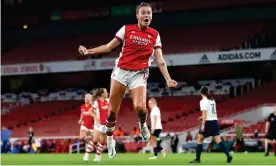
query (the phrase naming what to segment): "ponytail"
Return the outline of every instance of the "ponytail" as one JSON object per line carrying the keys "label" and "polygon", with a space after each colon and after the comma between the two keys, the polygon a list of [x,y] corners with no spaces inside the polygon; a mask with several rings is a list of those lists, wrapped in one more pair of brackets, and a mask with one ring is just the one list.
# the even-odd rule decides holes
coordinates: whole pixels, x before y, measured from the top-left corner
{"label": "ponytail", "polygon": [[214,100],[212,96],[208,93],[206,96],[208,100]]}
{"label": "ponytail", "polygon": [[91,92],[92,98],[92,103],[94,103],[95,102],[97,98],[96,93],[97,95],[97,89],[93,89]]}
{"label": "ponytail", "polygon": [[101,98],[101,96],[104,92],[105,88],[96,88],[98,89],[93,89],[92,92],[92,99],[93,97],[92,101],[95,102],[100,96]]}

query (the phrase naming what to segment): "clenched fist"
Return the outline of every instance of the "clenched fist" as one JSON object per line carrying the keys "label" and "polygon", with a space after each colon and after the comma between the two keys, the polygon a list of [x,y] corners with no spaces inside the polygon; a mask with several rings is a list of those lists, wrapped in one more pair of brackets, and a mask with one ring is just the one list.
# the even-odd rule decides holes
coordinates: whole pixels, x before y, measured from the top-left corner
{"label": "clenched fist", "polygon": [[175,87],[179,84],[174,80],[171,79],[167,81],[167,86],[170,87]]}
{"label": "clenched fist", "polygon": [[88,54],[88,50],[83,46],[80,45],[78,50],[81,55],[87,55]]}

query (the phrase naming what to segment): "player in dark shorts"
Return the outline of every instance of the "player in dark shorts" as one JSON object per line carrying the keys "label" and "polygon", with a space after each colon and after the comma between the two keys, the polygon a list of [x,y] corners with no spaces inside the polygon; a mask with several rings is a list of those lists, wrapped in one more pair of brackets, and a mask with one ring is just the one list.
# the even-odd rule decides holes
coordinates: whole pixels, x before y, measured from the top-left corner
{"label": "player in dark shorts", "polygon": [[201,118],[202,122],[200,130],[197,139],[196,159],[195,159],[189,162],[192,163],[199,163],[201,162],[200,158],[203,147],[203,142],[204,138],[212,136],[217,144],[219,145],[221,149],[225,154],[227,158],[227,163],[231,163],[232,159],[233,159],[225,145],[222,141],[219,132],[218,118],[217,117],[216,104],[215,100],[209,95],[208,88],[206,87],[202,87],[200,91],[202,99],[200,102],[200,111],[202,112],[202,116]]}
{"label": "player in dark shorts", "polygon": [[157,104],[157,102],[154,98],[150,98],[152,99],[149,99],[148,104],[151,111],[150,111],[151,129],[152,133],[151,140],[150,139],[151,144],[154,148],[153,147],[154,152],[154,156],[149,158],[150,160],[157,159],[158,157],[158,153],[162,151],[163,157],[166,157],[167,153],[167,149],[163,149],[163,148],[161,145],[162,139],[161,141],[160,135],[162,131],[161,114],[160,110]]}
{"label": "player in dark shorts", "polygon": [[276,156],[276,105],[274,105],[274,112],[269,115],[268,119],[267,119],[265,132],[268,134],[266,134],[265,145],[265,156],[269,156],[269,152],[273,146],[274,143],[274,156]]}

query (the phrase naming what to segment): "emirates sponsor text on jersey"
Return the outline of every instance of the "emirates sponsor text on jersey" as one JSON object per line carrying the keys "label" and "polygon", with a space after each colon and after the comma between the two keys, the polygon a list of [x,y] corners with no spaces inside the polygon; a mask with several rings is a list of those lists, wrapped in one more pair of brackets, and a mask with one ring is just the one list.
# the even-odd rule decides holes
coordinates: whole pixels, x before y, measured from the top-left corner
{"label": "emirates sponsor text on jersey", "polygon": [[150,40],[146,38],[142,38],[138,36],[132,35],[130,35],[130,40],[132,40],[132,43],[140,45],[149,45],[147,44],[152,42]]}

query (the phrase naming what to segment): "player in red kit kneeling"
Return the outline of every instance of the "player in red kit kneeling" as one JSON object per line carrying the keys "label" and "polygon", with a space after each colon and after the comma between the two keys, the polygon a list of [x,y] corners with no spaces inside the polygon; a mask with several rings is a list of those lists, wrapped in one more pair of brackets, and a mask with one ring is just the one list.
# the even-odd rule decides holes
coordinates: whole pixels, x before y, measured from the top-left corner
{"label": "player in red kit kneeling", "polygon": [[79,47],[79,51],[81,55],[96,54],[102,54],[110,52],[122,43],[123,45],[122,50],[119,57],[116,61],[116,66],[111,74],[110,97],[108,112],[108,116],[106,124],[107,130],[107,141],[108,157],[113,158],[116,156],[115,143],[112,136],[114,131],[118,112],[119,112],[120,105],[126,90],[128,88],[133,101],[134,108],[138,116],[141,135],[144,141],[149,141],[151,135],[146,124],[147,115],[146,100],[146,87],[149,74],[149,68],[154,58],[156,58],[156,63],[165,79],[168,87],[177,87],[177,82],[171,78],[162,54],[162,46],[159,32],[149,26],[152,19],[152,9],[150,5],[146,3],[141,3],[136,10],[136,16],[139,24],[127,25],[123,26],[116,34],[113,40],[112,40],[107,44],[91,49],[87,49],[82,46]]}

